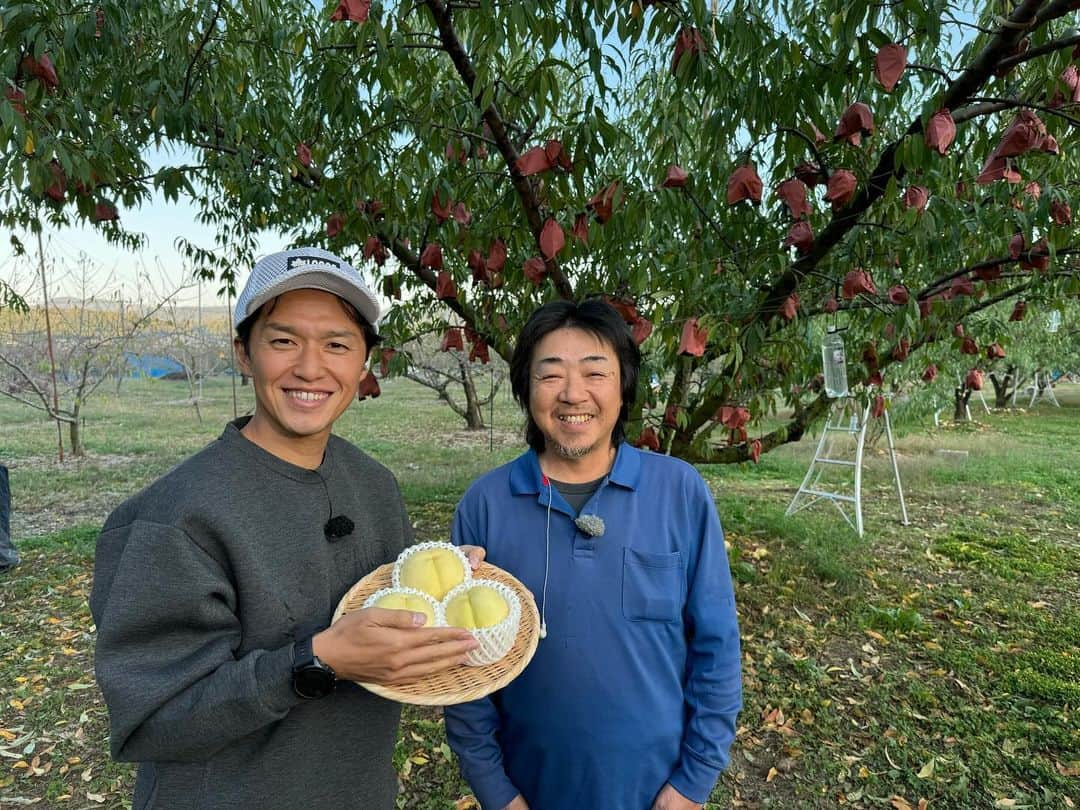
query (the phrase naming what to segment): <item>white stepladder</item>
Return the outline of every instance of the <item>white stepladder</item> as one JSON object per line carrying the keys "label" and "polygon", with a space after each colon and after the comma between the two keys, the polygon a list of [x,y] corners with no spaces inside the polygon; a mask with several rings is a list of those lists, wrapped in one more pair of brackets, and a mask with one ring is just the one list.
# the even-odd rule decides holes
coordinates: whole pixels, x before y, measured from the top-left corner
{"label": "white stepladder", "polygon": [[[1053,391],[1051,374],[1047,373],[1041,374],[1036,371],[1030,384],[1024,387],[1024,395],[1031,391],[1031,396],[1028,408],[1032,408],[1038,399],[1046,399],[1056,407],[1061,407]],[[1019,379],[1012,393],[1012,404],[1015,408],[1017,394],[1020,390]],[[1043,381],[1040,388],[1040,377]]]}
{"label": "white stepladder", "polygon": [[[834,505],[848,524],[861,537],[863,533],[862,500],[861,495],[863,455],[870,411],[870,405],[861,408],[853,398],[846,397],[835,400],[820,436],[814,457],[800,486],[785,513],[788,517],[824,499]],[[882,415],[903,525],[909,524],[888,410]],[[824,471],[831,466],[852,468],[854,476],[852,494],[829,491],[821,481]],[[835,437],[843,434],[855,437],[855,460],[833,455]]]}

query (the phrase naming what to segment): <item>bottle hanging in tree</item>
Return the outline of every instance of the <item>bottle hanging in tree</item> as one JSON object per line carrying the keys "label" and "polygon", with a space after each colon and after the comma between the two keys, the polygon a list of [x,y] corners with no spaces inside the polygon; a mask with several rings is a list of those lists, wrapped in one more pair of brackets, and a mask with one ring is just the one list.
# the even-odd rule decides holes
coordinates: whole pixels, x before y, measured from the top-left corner
{"label": "bottle hanging in tree", "polygon": [[827,395],[831,398],[839,398],[848,395],[848,386],[846,368],[846,357],[843,339],[835,326],[829,326],[822,343],[822,354],[825,390]]}
{"label": "bottle hanging in tree", "polygon": [[1060,310],[1055,309],[1050,311],[1047,321],[1047,331],[1050,333],[1057,333],[1062,323],[1062,315]]}

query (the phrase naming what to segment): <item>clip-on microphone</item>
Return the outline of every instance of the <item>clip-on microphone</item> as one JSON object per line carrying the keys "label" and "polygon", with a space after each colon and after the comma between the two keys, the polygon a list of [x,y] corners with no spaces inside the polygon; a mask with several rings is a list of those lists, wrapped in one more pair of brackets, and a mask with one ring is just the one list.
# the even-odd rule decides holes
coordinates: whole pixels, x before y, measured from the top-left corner
{"label": "clip-on microphone", "polygon": [[334,542],[352,533],[355,527],[354,523],[349,517],[342,515],[330,517],[324,526],[324,534],[329,542]]}

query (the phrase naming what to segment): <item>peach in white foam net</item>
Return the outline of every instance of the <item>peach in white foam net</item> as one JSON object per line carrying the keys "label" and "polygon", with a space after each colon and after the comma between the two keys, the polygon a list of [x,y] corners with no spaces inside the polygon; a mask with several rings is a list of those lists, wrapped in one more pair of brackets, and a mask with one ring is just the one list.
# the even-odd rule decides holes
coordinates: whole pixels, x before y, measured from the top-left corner
{"label": "peach in white foam net", "polygon": [[445,605],[446,620],[449,625],[471,629],[491,627],[498,624],[509,615],[509,606],[504,596],[493,588],[475,584],[473,586],[462,591]]}
{"label": "peach in white foam net", "polygon": [[521,608],[517,594],[509,586],[494,580],[474,580],[458,585],[447,595],[442,605],[446,624],[467,628],[480,643],[479,647],[469,652],[466,663],[473,666],[481,666],[495,662],[504,656],[513,646],[520,622]]}
{"label": "peach in white foam net", "polygon": [[407,549],[400,554],[394,566],[393,579],[395,587],[410,587],[428,594],[437,600],[442,600],[451,589],[471,578],[471,570],[467,559],[463,553],[453,545],[444,543],[421,543]]}
{"label": "peach in white foam net", "polygon": [[425,617],[425,627],[434,627],[443,623],[441,606],[431,596],[416,589],[415,588],[384,588],[372,594],[364,603],[364,608],[375,607],[396,610],[406,610],[418,613],[422,613]]}

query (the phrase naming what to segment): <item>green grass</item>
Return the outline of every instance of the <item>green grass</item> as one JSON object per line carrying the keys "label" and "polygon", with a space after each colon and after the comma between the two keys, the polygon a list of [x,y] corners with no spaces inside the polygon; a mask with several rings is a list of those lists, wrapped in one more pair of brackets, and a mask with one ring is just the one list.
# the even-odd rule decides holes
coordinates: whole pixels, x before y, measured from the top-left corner
{"label": "green grass", "polygon": [[[916,806],[924,798],[931,808],[1068,808],[1080,801],[1080,386],[1059,388],[1060,409],[1040,405],[1032,412],[976,413],[976,425],[934,430],[924,421],[896,425],[911,526],[902,527],[885,455],[868,449],[864,482],[866,536],[858,539],[827,503],[788,518],[783,514],[814,450],[811,439],[770,453],[757,465],[703,467],[727,533],[743,632],[745,705],[732,761],[709,806],[808,808]],[[208,383],[200,425],[180,383],[125,382],[119,396],[105,394],[87,405],[87,459],[55,463],[55,429],[11,403],[0,401],[0,456],[12,469],[15,535],[25,563],[0,581],[0,807],[35,800],[43,807],[129,806],[132,771],[107,759],[107,718],[91,681],[93,628],[86,605],[97,525],[118,502],[212,439],[232,412],[232,392],[227,380]],[[506,395],[498,395],[493,433],[469,434],[431,393],[405,381],[388,381],[380,399],[352,407],[338,430],[390,467],[400,480],[419,539],[445,539],[456,500],[474,477],[521,451],[521,416]],[[404,786],[399,806],[427,810],[469,805],[436,710],[407,707],[395,759]],[[240,413],[250,407],[250,388],[237,388]],[[968,451],[966,458],[938,455],[940,448]]]}

